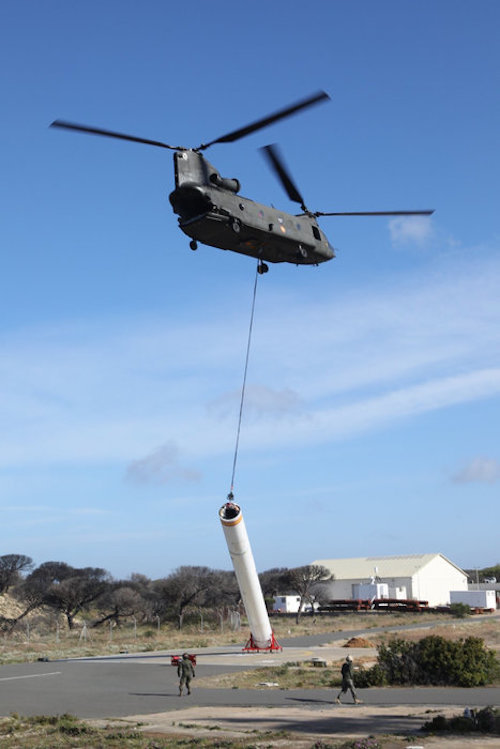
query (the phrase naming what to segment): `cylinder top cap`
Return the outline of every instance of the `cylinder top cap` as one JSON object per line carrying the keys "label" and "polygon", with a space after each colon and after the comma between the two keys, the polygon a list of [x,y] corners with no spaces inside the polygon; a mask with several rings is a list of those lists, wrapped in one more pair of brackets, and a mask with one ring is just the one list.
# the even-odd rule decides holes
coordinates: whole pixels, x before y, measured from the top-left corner
{"label": "cylinder top cap", "polygon": [[241,512],[240,507],[236,503],[232,502],[227,502],[220,508],[219,513],[221,520],[233,520],[238,517]]}

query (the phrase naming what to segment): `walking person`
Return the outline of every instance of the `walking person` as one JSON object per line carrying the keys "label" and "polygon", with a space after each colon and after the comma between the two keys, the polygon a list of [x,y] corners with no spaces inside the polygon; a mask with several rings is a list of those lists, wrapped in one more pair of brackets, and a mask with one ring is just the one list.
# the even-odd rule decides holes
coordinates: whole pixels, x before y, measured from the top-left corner
{"label": "walking person", "polygon": [[337,704],[341,704],[340,696],[345,693],[350,690],[355,704],[359,704],[362,702],[357,697],[354,687],[352,664],[352,658],[348,655],[341,669],[342,679],[341,689],[335,701]]}
{"label": "walking person", "polygon": [[177,670],[177,674],[180,678],[179,687],[179,696],[182,696],[184,686],[186,686],[188,695],[191,695],[191,679],[195,677],[195,672],[192,661],[189,657],[188,653],[183,653],[182,658],[179,662]]}

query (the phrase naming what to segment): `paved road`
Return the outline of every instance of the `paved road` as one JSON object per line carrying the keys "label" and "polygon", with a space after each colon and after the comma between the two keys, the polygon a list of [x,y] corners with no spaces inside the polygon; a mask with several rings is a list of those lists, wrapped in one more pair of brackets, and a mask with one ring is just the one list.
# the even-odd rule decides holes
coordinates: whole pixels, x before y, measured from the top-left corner
{"label": "paved road", "polygon": [[[171,667],[167,658],[149,657],[61,661],[41,663],[6,665],[0,668],[0,716],[16,712],[26,715],[71,713],[82,718],[117,717],[132,715],[146,715],[191,706],[259,706],[323,708],[332,703],[332,690],[291,690],[269,689],[258,690],[228,689],[197,689],[195,680],[192,697],[179,699],[177,692],[176,669]],[[500,706],[500,688],[461,689],[433,688],[393,688],[358,690],[366,705],[445,705]],[[201,677],[236,669],[233,665],[202,665],[197,667],[197,676]]]}
{"label": "paved road", "polygon": [[[276,688],[259,690],[207,689],[196,688],[195,680],[192,697],[178,698],[176,669],[170,666],[170,659],[167,653],[145,653],[101,658],[79,659],[7,665],[0,667],[0,716],[16,712],[26,715],[71,713],[83,718],[120,717],[131,715],[148,715],[189,706],[290,706],[322,709],[332,703],[332,690],[281,690]],[[339,633],[323,633],[300,638],[286,638],[282,642],[286,649],[281,653],[243,654],[239,645],[222,648],[207,648],[199,651],[197,676],[202,677],[237,670],[292,661],[303,661],[317,656],[332,661],[344,659],[346,651],[342,648],[328,645],[334,638],[345,639],[365,631],[366,629]],[[500,688],[462,689],[427,688],[377,689],[358,690],[366,705],[441,705],[500,706]],[[354,658],[376,652],[365,649],[349,649]],[[373,632],[388,628],[378,627],[369,631]],[[422,625],[407,625],[393,630]]]}

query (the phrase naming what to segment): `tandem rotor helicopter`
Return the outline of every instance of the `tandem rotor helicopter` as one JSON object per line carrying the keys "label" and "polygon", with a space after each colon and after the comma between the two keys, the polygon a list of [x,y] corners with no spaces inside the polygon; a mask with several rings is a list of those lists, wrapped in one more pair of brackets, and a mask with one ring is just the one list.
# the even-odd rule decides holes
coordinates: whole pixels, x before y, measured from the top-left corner
{"label": "tandem rotor helicopter", "polygon": [[262,149],[271,167],[277,176],[291,201],[300,204],[301,213],[292,215],[239,195],[240,185],[238,179],[223,177],[201,152],[218,143],[231,143],[300,111],[330,98],[325,92],[321,91],[307,98],[209,142],[194,148],[183,147],[94,127],[58,120],[51,123],[52,127],[115,138],[174,150],[175,188],[169,197],[173,210],[179,216],[178,221],[181,230],[191,238],[190,247],[195,251],[199,243],[251,256],[258,260],[258,273],[268,272],[267,262],[274,263],[286,262],[298,265],[317,265],[335,257],[335,251],[318,224],[317,218],[324,216],[386,216],[431,215],[433,210],[352,212],[311,212],[285,166],[276,146],[268,145]]}

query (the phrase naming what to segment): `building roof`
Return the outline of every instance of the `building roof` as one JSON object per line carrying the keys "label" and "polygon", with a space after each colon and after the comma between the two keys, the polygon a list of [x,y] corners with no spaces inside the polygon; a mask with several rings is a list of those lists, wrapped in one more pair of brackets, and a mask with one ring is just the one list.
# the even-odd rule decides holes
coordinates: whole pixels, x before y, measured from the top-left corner
{"label": "building roof", "polygon": [[417,573],[430,562],[436,558],[440,557],[458,571],[465,575],[461,569],[442,554],[436,553],[414,554],[396,556],[379,556],[337,559],[329,559],[315,560],[312,564],[325,566],[337,580],[348,579],[364,579],[369,580],[373,575],[380,578],[411,577]]}

